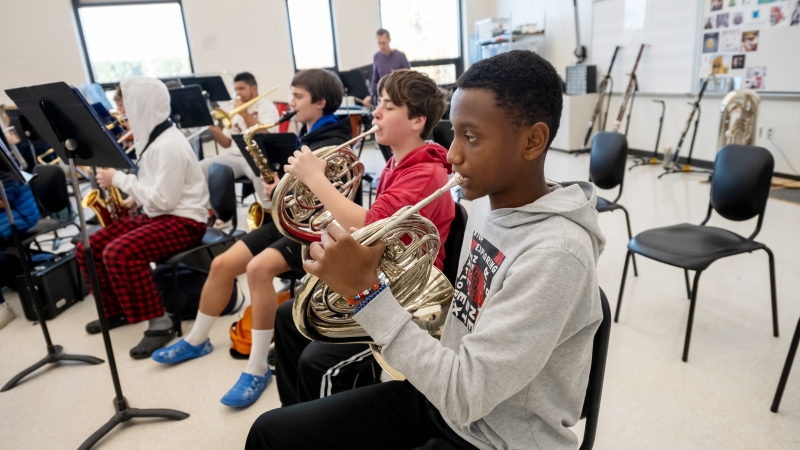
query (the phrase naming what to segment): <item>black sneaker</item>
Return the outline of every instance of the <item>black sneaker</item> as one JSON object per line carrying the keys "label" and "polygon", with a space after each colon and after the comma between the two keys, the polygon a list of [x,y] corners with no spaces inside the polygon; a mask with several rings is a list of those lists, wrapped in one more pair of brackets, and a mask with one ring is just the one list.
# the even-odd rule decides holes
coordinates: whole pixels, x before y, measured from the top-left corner
{"label": "black sneaker", "polygon": [[[127,319],[123,316],[119,316],[117,317],[107,318],[107,321],[109,330],[128,324]],[[101,331],[100,322],[99,320],[95,320],[88,323],[85,328],[88,334],[99,334]]]}

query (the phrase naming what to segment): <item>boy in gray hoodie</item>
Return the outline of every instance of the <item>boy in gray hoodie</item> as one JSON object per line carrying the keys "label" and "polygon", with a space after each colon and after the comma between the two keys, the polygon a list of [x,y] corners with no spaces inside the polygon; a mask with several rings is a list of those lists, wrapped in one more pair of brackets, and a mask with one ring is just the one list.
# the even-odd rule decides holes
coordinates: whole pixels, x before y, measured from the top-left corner
{"label": "boy in gray hoodie", "polygon": [[558,128],[562,107],[561,82],[554,68],[540,56],[527,51],[512,51],[476,63],[461,77],[452,100],[451,115],[455,136],[447,158],[464,178],[462,194],[473,203],[460,258],[461,269],[441,342],[428,335],[396,301],[389,287],[381,286],[375,273],[385,245],[361,246],[341,227],[331,225],[322,243],[312,245],[305,268],[347,299],[367,291],[354,317],[378,344],[386,361],[408,378],[406,382],[387,382],[262,414],[250,431],[246,448],[271,448],[576,449],[577,437],[568,429],[579,421],[590,372],[593,338],[602,318],[596,264],[606,242],[597,224],[596,199],[592,185],[586,182],[554,184],[544,179],[545,154]]}

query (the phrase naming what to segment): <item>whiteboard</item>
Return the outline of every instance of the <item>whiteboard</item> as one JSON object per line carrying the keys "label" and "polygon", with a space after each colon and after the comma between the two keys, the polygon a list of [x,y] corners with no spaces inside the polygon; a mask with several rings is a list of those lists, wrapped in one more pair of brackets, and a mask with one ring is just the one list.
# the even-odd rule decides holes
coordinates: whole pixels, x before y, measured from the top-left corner
{"label": "whiteboard", "polygon": [[683,94],[695,91],[697,86],[695,79],[699,64],[701,18],[701,12],[704,1],[692,0],[596,0],[593,4],[593,12],[591,64],[597,65],[599,79],[605,75],[616,45],[623,46],[612,70],[613,92],[624,92],[628,84],[629,74],[632,69],[641,44],[647,44],[637,70],[637,77],[640,92],[659,94]]}
{"label": "whiteboard", "polygon": [[[705,77],[710,73],[712,60],[722,56],[726,73],[717,76],[740,78],[743,86],[762,92],[800,92],[800,63],[798,59],[800,39],[800,0],[724,0],[720,1],[702,0],[701,33],[698,37],[701,51],[698,57],[698,77]],[[752,35],[751,42],[745,47],[742,35]],[[734,58],[739,58],[743,64],[733,65]]]}

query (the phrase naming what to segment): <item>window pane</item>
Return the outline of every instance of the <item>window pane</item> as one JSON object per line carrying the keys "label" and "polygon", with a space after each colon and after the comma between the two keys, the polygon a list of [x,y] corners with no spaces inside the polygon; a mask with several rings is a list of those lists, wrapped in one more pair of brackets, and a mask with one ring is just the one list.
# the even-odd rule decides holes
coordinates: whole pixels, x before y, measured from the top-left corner
{"label": "window pane", "polygon": [[125,77],[139,75],[151,76],[156,78],[191,74],[192,70],[181,9],[178,3],[112,6],[80,7],[79,12],[81,24],[95,82],[102,83],[114,83]]}
{"label": "window pane", "polygon": [[296,68],[299,70],[311,68],[331,68],[336,67],[330,5],[329,0],[287,0],[292,42]]}
{"label": "window pane", "polygon": [[422,66],[412,67],[412,69],[420,72],[425,73],[429,76],[439,85],[452,84],[456,82],[456,69],[455,64],[443,64],[445,65]]}
{"label": "window pane", "polygon": [[392,47],[404,52],[410,61],[418,61],[440,59],[453,59],[459,57],[459,0],[380,0],[382,27],[390,31]]}

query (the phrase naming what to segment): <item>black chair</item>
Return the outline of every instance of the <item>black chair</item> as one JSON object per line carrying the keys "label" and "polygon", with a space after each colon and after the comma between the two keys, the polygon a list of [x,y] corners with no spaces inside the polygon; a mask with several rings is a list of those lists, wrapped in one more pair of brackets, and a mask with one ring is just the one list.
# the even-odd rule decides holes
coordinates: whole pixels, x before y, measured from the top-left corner
{"label": "black chair", "polygon": [[[32,191],[40,208],[51,217],[66,210],[69,216],[74,219],[70,202],[65,173],[60,167],[40,164],[34,167],[33,171],[36,177],[31,183]],[[22,236],[23,244],[26,248],[33,244],[41,251],[40,242],[47,241],[37,239],[42,235],[53,232],[52,247],[54,251],[58,249],[61,239],[58,234],[58,230],[71,226],[78,227],[74,220],[62,220],[54,218],[40,218],[36,225],[27,230]]]}
{"label": "black chair", "polygon": [[603,314],[603,320],[595,335],[593,342],[592,359],[587,389],[580,419],[586,419],[584,435],[582,443],[579,450],[591,450],[595,441],[601,400],[611,327],[611,318],[610,307],[604,291],[600,289],[601,306]]}
{"label": "black chair", "polygon": [[[612,202],[597,195],[597,213],[612,212],[618,209],[624,212],[629,239],[632,239],[632,235],[628,211],[621,205],[617,203],[622,194],[628,150],[627,138],[622,134],[613,132],[598,132],[593,139],[590,154],[590,180],[599,188],[609,190],[619,186],[618,195]],[[635,277],[639,274],[634,257],[633,262]]]}
{"label": "black chair", "polygon": [[[444,244],[445,252],[445,257],[443,261],[443,268],[442,272],[451,284],[455,286],[455,281],[458,273],[459,265],[459,260],[465,234],[468,215],[464,206],[459,203],[455,203],[455,216],[451,224],[447,239]],[[366,366],[364,370],[357,374],[353,382],[353,389],[380,382],[379,376],[381,368],[373,359],[370,365]],[[361,375],[367,374],[371,374],[366,377]]]}
{"label": "black chair", "polygon": [[242,184],[241,192],[241,196],[239,202],[244,205],[244,200],[249,196],[256,193],[255,192],[256,187],[253,184],[251,180],[246,176],[242,176],[235,179],[235,184]]}
{"label": "black chair", "polygon": [[800,320],[799,320],[792,340],[783,371],[782,372],[771,409],[772,412],[777,413],[790,372],[800,343]]}
{"label": "black chair", "polygon": [[454,132],[452,128],[452,123],[448,120],[440,120],[440,122],[436,125],[432,131],[431,137],[434,142],[442,146],[446,149],[449,149],[454,139]]}
{"label": "black chair", "polygon": [[[233,170],[227,165],[215,163],[209,167],[209,181],[210,201],[212,209],[217,218],[225,222],[231,221],[232,226],[230,231],[226,232],[212,227],[208,228],[199,245],[174,255],[159,264],[171,266],[173,278],[173,292],[179,292],[178,271],[181,264],[190,266],[194,269],[207,273],[210,269],[211,262],[215,256],[219,255],[246,232],[237,229],[238,223],[236,211],[236,201],[235,186]],[[184,308],[178,304],[176,322],[181,323],[180,311]],[[183,335],[179,325],[178,332],[179,336]]]}
{"label": "black chair", "polygon": [[[706,217],[700,225],[682,224],[648,230],[637,235],[629,242],[614,322],[618,322],[629,260],[636,253],[663,263],[684,269],[687,293],[691,303],[690,307],[682,361],[687,361],[700,275],[709,265],[721,258],[761,250],[768,254],[771,286],[771,295],[774,337],[778,337],[777,304],[773,253],[767,246],[754,240],[761,228],[773,173],[774,161],[770,152],[763,148],[738,145],[727,145],[718,152],[714,165],[714,174],[711,184],[710,201]],[[712,209],[728,220],[743,221],[758,216],[755,231],[746,238],[724,229],[705,225],[712,215]],[[689,284],[688,270],[696,271],[693,284]]]}

